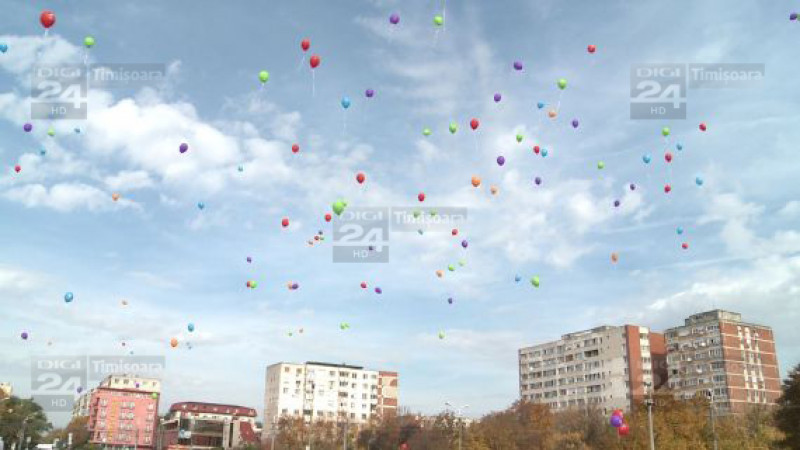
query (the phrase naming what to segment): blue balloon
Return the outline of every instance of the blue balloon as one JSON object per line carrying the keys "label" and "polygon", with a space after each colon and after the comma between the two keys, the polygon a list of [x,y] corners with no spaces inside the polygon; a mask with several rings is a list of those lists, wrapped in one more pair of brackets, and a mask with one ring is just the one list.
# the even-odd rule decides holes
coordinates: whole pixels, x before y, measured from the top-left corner
{"label": "blue balloon", "polygon": [[642,159],[645,164],[649,164],[651,161],[651,156],[647,154],[643,155]]}
{"label": "blue balloon", "polygon": [[195,325],[193,323],[189,323],[187,327],[187,328],[189,332],[193,332],[195,329]]}
{"label": "blue balloon", "polygon": [[205,206],[206,205],[202,202],[198,202],[197,205],[198,209],[203,210]]}
{"label": "blue balloon", "polygon": [[676,144],[676,148],[679,152],[680,151],[683,149],[683,145],[679,143]]}
{"label": "blue balloon", "polygon": [[541,152],[542,157],[546,157],[548,154],[548,150],[546,149],[542,149]]}
{"label": "blue balloon", "polygon": [[516,275],[514,279],[516,281],[514,282],[519,282],[521,280],[521,276],[520,275]]}
{"label": "blue balloon", "polygon": [[346,96],[342,98],[341,103],[341,104],[344,109],[348,109],[349,108],[351,104],[351,101],[348,96],[347,98]]}
{"label": "blue balloon", "polygon": [[701,176],[697,176],[695,180],[695,182],[698,186],[702,186],[704,182],[703,178]]}
{"label": "blue balloon", "polygon": [[677,227],[676,232],[678,235],[682,235],[684,231],[685,230],[681,227]]}
{"label": "blue balloon", "polygon": [[40,151],[40,155],[43,156],[47,155],[46,154],[46,149],[41,149]]}
{"label": "blue balloon", "polygon": [[542,109],[545,105],[546,104],[542,102],[538,102],[537,105],[537,107],[538,109]]}
{"label": "blue balloon", "polygon": [[623,419],[621,416],[617,415],[612,415],[610,421],[611,426],[617,428],[621,427],[623,423]]}
{"label": "blue balloon", "polygon": [[238,167],[238,171],[241,172],[243,172],[244,169],[242,165],[239,165]]}
{"label": "blue balloon", "polygon": [[72,292],[66,292],[64,296],[64,301],[67,303],[73,302],[74,296]]}

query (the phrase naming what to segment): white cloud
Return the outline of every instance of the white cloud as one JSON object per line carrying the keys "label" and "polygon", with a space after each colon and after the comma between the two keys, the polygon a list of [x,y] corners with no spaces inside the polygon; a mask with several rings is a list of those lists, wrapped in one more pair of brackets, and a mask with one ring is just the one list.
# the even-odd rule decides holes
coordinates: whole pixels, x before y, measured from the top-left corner
{"label": "white cloud", "polygon": [[64,183],[54,185],[48,188],[41,184],[28,184],[10,189],[3,194],[5,198],[21,203],[27,207],[46,207],[61,212],[69,212],[74,210],[85,209],[91,211],[109,210],[121,207],[139,207],[134,203],[124,198],[114,202],[110,195],[92,186],[80,183]]}
{"label": "white cloud", "polygon": [[142,170],[135,171],[121,171],[114,175],[106,177],[104,181],[106,185],[110,190],[117,191],[127,191],[145,188],[153,186],[154,183],[147,172]]}

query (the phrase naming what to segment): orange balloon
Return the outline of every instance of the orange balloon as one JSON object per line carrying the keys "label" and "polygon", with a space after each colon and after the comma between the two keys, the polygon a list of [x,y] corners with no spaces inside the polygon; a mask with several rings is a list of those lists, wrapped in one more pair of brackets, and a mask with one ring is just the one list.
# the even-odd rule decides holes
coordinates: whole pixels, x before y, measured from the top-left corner
{"label": "orange balloon", "polygon": [[481,181],[480,177],[476,176],[473,176],[471,180],[472,185],[475,187],[479,187],[481,183]]}
{"label": "orange balloon", "polygon": [[611,254],[611,259],[613,263],[615,263],[617,262],[619,258],[617,253],[615,252]]}
{"label": "orange balloon", "polygon": [[178,340],[176,338],[172,338],[170,341],[170,346],[174,348],[178,346]]}
{"label": "orange balloon", "polygon": [[437,270],[436,273],[437,277],[441,278],[443,275],[443,271],[441,270]]}
{"label": "orange balloon", "polygon": [[492,195],[496,195],[498,192],[499,191],[498,187],[493,185],[493,186],[490,187],[490,191]]}
{"label": "orange balloon", "polygon": [[112,196],[113,201],[118,201],[118,200],[120,197],[121,196],[117,193],[113,193]]}
{"label": "orange balloon", "polygon": [[555,118],[557,115],[557,111],[553,109],[552,109],[548,111],[548,116],[551,118]]}

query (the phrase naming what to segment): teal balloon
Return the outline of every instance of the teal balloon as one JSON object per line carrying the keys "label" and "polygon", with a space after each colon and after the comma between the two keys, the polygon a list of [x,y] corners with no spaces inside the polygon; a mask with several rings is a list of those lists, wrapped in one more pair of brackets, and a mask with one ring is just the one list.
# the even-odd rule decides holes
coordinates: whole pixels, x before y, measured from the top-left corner
{"label": "teal balloon", "polygon": [[542,102],[538,102],[537,105],[537,107],[538,109],[542,109],[545,105],[546,104]]}
{"label": "teal balloon", "polygon": [[188,331],[190,332],[194,332],[195,329],[195,325],[193,323],[189,323],[187,327]]}
{"label": "teal balloon", "polygon": [[351,100],[347,96],[343,97],[341,101],[341,105],[344,109],[348,109],[349,108],[351,104]]}
{"label": "teal balloon", "polygon": [[649,164],[650,163],[652,159],[650,155],[643,155],[642,159],[645,164]]}

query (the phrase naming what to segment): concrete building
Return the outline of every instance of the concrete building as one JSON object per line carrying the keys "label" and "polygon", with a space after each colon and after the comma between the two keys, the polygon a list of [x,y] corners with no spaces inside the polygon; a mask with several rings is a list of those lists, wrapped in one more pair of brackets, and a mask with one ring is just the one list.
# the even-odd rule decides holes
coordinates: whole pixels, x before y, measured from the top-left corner
{"label": "concrete building", "polygon": [[89,442],[105,449],[154,449],[156,442],[156,431],[158,420],[158,400],[160,392],[160,381],[156,379],[125,375],[109,375],[95,389],[88,393],[88,420],[87,424],[90,434]]}
{"label": "concrete building", "polygon": [[743,322],[740,314],[721,310],[714,310],[689,316],[683,326],[668,329],[665,333],[668,355],[669,385],[675,392],[676,398],[690,398],[698,393],[712,392],[715,406],[720,413],[732,412],[737,413],[745,411],[749,405],[774,405],[776,400],[781,394],[781,385],[773,333],[770,327]]}
{"label": "concrete building", "polygon": [[217,448],[228,449],[236,448],[249,444],[257,445],[260,440],[255,427],[256,409],[233,405],[195,402],[174,403],[162,422],[161,447],[170,450],[208,450]]}
{"label": "concrete building", "polygon": [[90,408],[91,398],[95,390],[91,388],[91,390],[83,392],[74,402],[73,407],[72,418],[83,417],[89,416]]}
{"label": "concrete building", "polygon": [[664,339],[662,334],[650,332],[648,328],[632,325],[618,326],[603,326],[583,331],[563,335],[560,340],[519,349],[519,369],[520,395],[523,400],[547,404],[554,410],[591,405],[609,412],[615,409],[628,410],[634,401],[642,400],[649,390],[657,388],[665,383],[664,368]]}
{"label": "concrete building", "polygon": [[278,363],[268,367],[266,373],[266,382],[264,416],[264,427],[267,431],[282,417],[302,418],[307,422],[320,420],[356,424],[365,424],[383,412],[389,413],[393,408],[396,412],[397,396],[397,374],[393,372],[381,372],[373,370],[367,370],[360,366],[314,362],[307,362],[303,364],[289,363]]}
{"label": "concrete building", "polygon": [[5,382],[0,382],[0,398],[11,397],[13,394],[13,387],[11,383]]}

